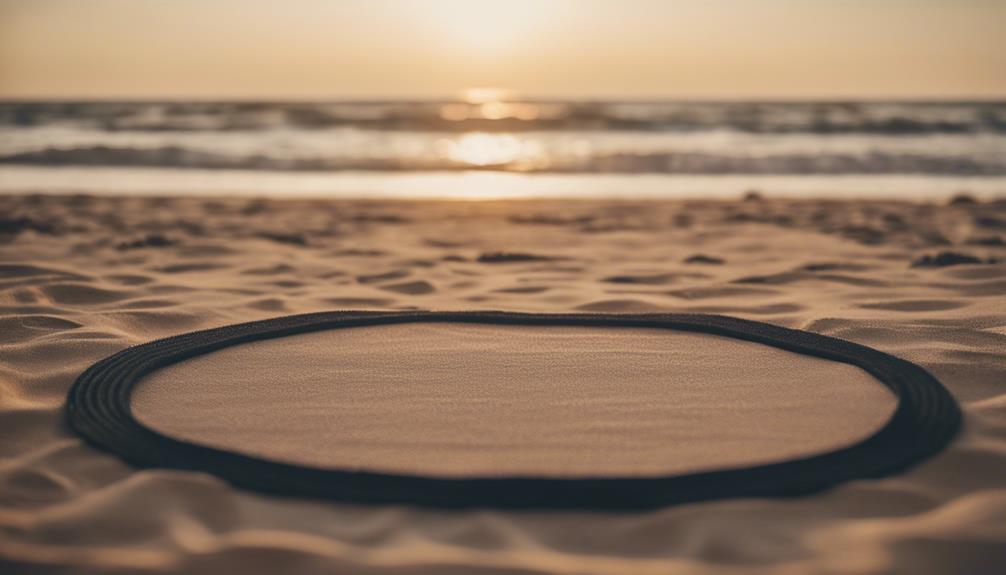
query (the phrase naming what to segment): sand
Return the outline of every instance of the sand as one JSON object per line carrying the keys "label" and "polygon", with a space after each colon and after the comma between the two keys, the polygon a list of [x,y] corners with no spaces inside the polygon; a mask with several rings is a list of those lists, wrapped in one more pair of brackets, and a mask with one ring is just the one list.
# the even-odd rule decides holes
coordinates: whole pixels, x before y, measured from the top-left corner
{"label": "sand", "polygon": [[436,324],[406,324],[328,331],[242,345],[189,360],[160,371],[140,383],[130,405],[137,419],[157,431],[196,443],[299,465],[455,477],[488,476],[660,476],[761,464],[807,456],[851,445],[879,429],[892,414],[896,400],[886,387],[859,368],[740,340],[703,334],[646,329]]}
{"label": "sand", "polygon": [[[734,202],[441,202],[197,200],[0,196],[0,545],[3,572],[524,573],[994,573],[1006,560],[1006,263],[1006,203],[938,205],[883,202],[762,201]],[[933,372],[952,392],[965,410],[965,429],[947,451],[895,477],[851,482],[817,495],[786,500],[744,499],[679,506],[645,513],[439,511],[405,507],[367,507],[274,497],[239,490],[203,473],[135,469],[84,444],[62,424],[62,407],[69,384],[89,364],[127,346],[180,332],[290,313],[361,309],[497,309],[523,311],[680,311],[729,314],[849,339],[913,361]],[[823,423],[800,419],[828,392],[853,400],[855,417],[882,417],[888,398],[864,382],[793,396],[792,425]],[[847,441],[872,425],[866,420],[831,435],[808,433],[802,439]],[[652,377],[634,383],[652,400],[658,396]],[[603,405],[597,414],[614,421],[619,406]],[[640,459],[627,454],[614,464],[635,467]],[[556,465],[529,457],[516,465]],[[656,353],[650,356],[651,373],[663,367]],[[456,390],[464,382],[446,379],[444,391]],[[380,349],[356,358],[372,364]],[[772,361],[771,374],[793,374]],[[467,466],[495,464],[469,456]],[[851,381],[828,370],[826,381]],[[574,464],[606,465],[578,456]]]}

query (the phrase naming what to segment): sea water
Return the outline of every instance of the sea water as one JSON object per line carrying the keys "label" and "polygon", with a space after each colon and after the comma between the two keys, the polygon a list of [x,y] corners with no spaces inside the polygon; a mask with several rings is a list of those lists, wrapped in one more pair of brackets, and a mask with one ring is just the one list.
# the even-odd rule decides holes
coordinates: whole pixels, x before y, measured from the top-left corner
{"label": "sea water", "polygon": [[783,196],[936,198],[963,192],[986,197],[1006,195],[1006,102],[605,102],[512,99],[477,102],[458,100],[337,102],[0,102],[0,192],[33,192],[304,196],[496,198],[505,197],[730,197],[752,190]]}

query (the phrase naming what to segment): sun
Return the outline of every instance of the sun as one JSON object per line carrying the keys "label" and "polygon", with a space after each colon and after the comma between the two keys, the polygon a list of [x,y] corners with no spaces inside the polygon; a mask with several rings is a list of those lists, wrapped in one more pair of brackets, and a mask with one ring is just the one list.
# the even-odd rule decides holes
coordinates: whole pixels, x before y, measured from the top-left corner
{"label": "sun", "polygon": [[544,28],[554,19],[557,6],[562,0],[433,0],[425,3],[424,15],[445,40],[462,50],[475,51],[484,54],[495,54],[504,53],[526,44],[536,32]]}

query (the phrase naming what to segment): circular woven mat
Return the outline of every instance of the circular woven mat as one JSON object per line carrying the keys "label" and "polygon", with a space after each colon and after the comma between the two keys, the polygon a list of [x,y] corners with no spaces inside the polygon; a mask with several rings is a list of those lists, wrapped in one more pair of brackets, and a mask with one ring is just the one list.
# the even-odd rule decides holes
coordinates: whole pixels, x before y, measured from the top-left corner
{"label": "circular woven mat", "polygon": [[[206,471],[242,487],[286,495],[318,497],[353,503],[399,503],[451,508],[470,507],[599,509],[643,509],[719,498],[753,496],[790,496],[811,493],[848,480],[888,475],[941,450],[953,437],[960,426],[960,412],[954,400],[938,381],[918,366],[864,346],[824,336],[758,322],[720,316],[663,314],[624,315],[584,314],[525,314],[501,312],[329,312],[284,317],[185,334],[133,347],[98,362],[81,375],[70,390],[66,411],[71,427],[95,445],[115,453],[136,465]],[[324,330],[420,322],[483,324],[518,326],[575,326],[599,328],[644,328],[695,332],[740,339],[859,367],[891,391],[898,402],[888,421],[864,440],[840,449],[768,464],[662,476],[489,476],[457,477],[367,471],[293,464],[202,445],[168,436],[143,424],[134,417],[130,399],[135,386],[152,372],[193,357],[240,344]],[[332,349],[332,360],[338,363],[339,349]]]}

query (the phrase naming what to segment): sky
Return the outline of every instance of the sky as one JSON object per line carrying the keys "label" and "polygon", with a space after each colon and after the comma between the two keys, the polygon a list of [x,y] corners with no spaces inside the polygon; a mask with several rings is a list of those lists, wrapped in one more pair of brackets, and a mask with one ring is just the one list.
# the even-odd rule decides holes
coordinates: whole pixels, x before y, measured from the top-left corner
{"label": "sky", "polygon": [[304,99],[417,98],[451,96],[471,87],[499,87],[534,96],[586,98],[777,99],[879,98],[1006,98],[1006,0],[177,0],[0,0],[0,98],[93,98]]}

